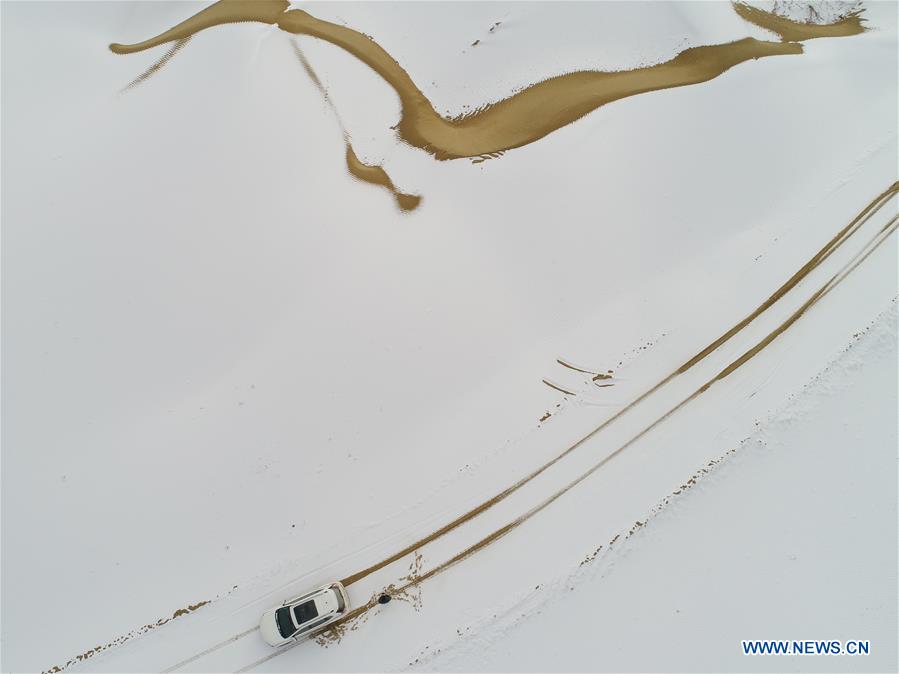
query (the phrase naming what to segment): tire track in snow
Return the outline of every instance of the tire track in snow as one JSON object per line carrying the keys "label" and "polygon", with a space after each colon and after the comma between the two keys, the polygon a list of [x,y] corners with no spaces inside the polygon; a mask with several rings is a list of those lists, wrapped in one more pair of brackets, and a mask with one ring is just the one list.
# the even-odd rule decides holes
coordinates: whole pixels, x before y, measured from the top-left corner
{"label": "tire track in snow", "polygon": [[232,636],[227,639],[212,646],[207,649],[188,658],[164,670],[162,674],[168,674],[177,670],[216,651],[249,635],[259,630],[259,625]]}
{"label": "tire track in snow", "polygon": [[[893,215],[863,247],[786,319],[752,347],[622,445],[577,477],[529,510],[444,562],[396,587],[389,588],[384,592],[400,594],[409,591],[471,556],[504,536],[538,514],[676,413],[759,354],[841,283],[894,233],[899,225],[899,215]],[[643,400],[679,374],[690,368],[721,345],[769,307],[824,261],[838,247],[864,224],[899,191],[898,181],[877,197],[771,297],[754,312],[680,368],[624,408],[628,409]],[[349,623],[362,617],[379,603],[377,593],[365,604],[349,612],[347,616],[328,628],[325,638],[339,641]],[[237,673],[246,672],[284,653],[299,644],[292,644],[239,669]],[[554,462],[594,436],[621,413],[603,423],[557,458]]]}
{"label": "tire track in snow", "polygon": [[396,553],[368,567],[345,578],[340,582],[348,586],[421,548],[471,520],[517,491],[574,451],[605,428],[627,413],[678,376],[688,371],[744,329],[800,283],[805,278],[836,251],[899,191],[899,182],[893,184],[870,203],[771,295],[743,319],[653,386],[615,413],[589,433],[549,461],[545,463],[509,487],[430,534],[410,544]]}
{"label": "tire track in snow", "polygon": [[[350,585],[429,544],[489,509],[540,475],[681,374],[689,370],[741,331],[788,293],[846,242],[899,191],[899,182],[895,182],[872,201],[770,296],[748,315],[682,365],[625,406],[567,449],[508,488],[435,531],[391,556],[344,579],[344,585]],[[898,216],[893,216],[866,248],[826,283],[781,326],[688,397],[580,477],[524,514],[433,569],[391,590],[400,593],[420,584],[461,561],[503,536],[546,507],[703,392],[756,355],[837,285],[895,230]],[[182,614],[177,610],[172,617],[133,631],[103,646],[99,646],[69,660],[65,664],[48,669],[42,674],[55,674],[108,648],[119,645],[144,632],[166,623]],[[257,625],[184,660],[164,671],[172,672],[255,632]],[[339,627],[365,614],[378,603],[376,594],[365,604],[352,611],[342,620],[331,627],[339,639]],[[290,649],[279,650],[239,671],[254,667]],[[192,611],[208,602],[192,607]]]}
{"label": "tire track in snow", "polygon": [[[763,430],[756,426],[756,430],[733,447],[707,462],[703,466],[696,470],[679,486],[649,509],[642,519],[636,520],[625,532],[623,528],[604,544],[600,544],[596,549],[579,562],[573,575],[569,576],[566,584],[578,576],[581,568],[595,562],[601,554],[608,554],[640,532],[671,505],[686,495],[708,477],[725,466],[733,456],[742,451],[747,444]],[[862,343],[862,355],[872,348],[861,341],[870,335],[875,339],[891,339],[886,335],[896,336],[893,330],[882,330],[883,324],[888,321],[895,323],[897,298],[891,300],[889,307],[880,313],[865,328],[854,334],[848,344],[842,348],[836,358],[810,379],[795,393],[789,396],[789,401],[784,408],[769,414],[765,420],[766,425],[777,422],[780,415],[786,410],[792,409],[796,403],[795,399],[807,393],[818,382],[829,375],[833,377],[832,371],[838,368],[844,358]],[[417,659],[406,666],[421,665],[424,659]],[[441,649],[426,654],[429,659],[435,656]]]}

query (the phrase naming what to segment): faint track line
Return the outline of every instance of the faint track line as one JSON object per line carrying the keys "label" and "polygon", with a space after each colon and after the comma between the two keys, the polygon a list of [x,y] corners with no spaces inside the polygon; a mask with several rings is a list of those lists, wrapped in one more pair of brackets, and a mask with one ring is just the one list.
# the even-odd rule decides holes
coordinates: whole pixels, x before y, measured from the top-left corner
{"label": "faint track line", "polygon": [[259,625],[235,635],[227,639],[168,668],[163,670],[163,674],[169,674],[179,669],[184,666],[189,664],[208,655],[221,648],[239,640],[259,630]]}

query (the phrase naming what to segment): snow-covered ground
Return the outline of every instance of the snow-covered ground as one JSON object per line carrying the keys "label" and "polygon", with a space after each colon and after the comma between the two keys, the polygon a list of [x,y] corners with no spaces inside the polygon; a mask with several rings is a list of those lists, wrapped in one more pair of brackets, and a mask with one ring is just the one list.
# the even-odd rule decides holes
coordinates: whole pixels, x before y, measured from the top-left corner
{"label": "snow-covered ground", "polygon": [[[782,408],[760,420],[752,434],[699,472],[688,490],[661,500],[646,525],[622,542],[604,550],[575,573],[529,595],[495,619],[464,626],[466,638],[436,641],[420,655],[421,671],[550,671],[591,669],[617,671],[892,671],[896,663],[896,545],[889,533],[896,525],[896,430],[884,422],[896,416],[896,305],[877,319]],[[826,657],[810,662],[808,657],[744,656],[739,643],[748,638],[803,638],[815,634],[872,641],[870,657]]]}
{"label": "snow-covered ground", "polygon": [[[2,509],[2,670],[40,672],[90,652],[72,671],[194,671],[525,670],[890,670],[896,663],[896,237],[895,233],[761,352],[656,425],[656,421],[780,326],[836,274],[851,264],[898,211],[895,195],[801,282],[727,342],[482,515],[348,587],[355,606],[414,572],[426,573],[542,503],[608,457],[598,470],[505,535],[416,587],[417,602],[395,601],[368,611],[338,643],[306,643],[275,656],[252,629],[265,609],[308,588],[358,572],[432,532],[571,447],[756,308],[897,178],[897,5],[866,2],[864,35],[806,41],[803,54],[750,60],[705,83],[617,100],[528,146],[484,162],[442,161],[396,141],[397,95],[363,64],[334,46],[261,24],[226,25],[199,33],[150,79],[121,91],[167,49],[117,57],[106,45],[144,40],[191,16],[203,3],[2,2],[3,348]],[[459,114],[556,74],[582,69],[629,69],[666,60],[688,47],[775,36],[739,18],[729,3],[311,3],[309,13],[366,32],[402,65],[440,113]],[[745,659],[739,639],[871,639],[869,658]],[[352,179],[344,164],[344,129],[363,162],[383,164],[398,189],[424,197],[417,210],[401,213],[386,190]],[[296,59],[295,39],[328,92],[329,105]],[[666,500],[711,461],[714,468],[693,488]],[[557,360],[612,377],[596,381]]]}

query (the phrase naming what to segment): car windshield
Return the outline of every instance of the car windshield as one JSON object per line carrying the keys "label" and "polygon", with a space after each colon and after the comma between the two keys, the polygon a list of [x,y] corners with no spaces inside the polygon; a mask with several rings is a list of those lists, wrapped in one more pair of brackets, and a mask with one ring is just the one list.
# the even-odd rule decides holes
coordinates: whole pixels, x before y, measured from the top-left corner
{"label": "car windshield", "polygon": [[306,622],[315,618],[319,615],[315,604],[314,600],[310,600],[294,607],[293,611],[298,625],[301,625]]}
{"label": "car windshield", "polygon": [[276,620],[279,632],[283,638],[290,638],[296,631],[296,629],[290,615],[290,607],[282,607],[276,611]]}

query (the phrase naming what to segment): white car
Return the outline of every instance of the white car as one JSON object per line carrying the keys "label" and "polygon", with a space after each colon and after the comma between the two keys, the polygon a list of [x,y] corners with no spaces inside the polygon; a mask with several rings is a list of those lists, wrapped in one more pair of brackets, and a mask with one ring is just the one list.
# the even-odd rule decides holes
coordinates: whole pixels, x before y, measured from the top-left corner
{"label": "white car", "polygon": [[260,623],[260,629],[263,639],[272,646],[280,646],[301,641],[313,635],[344,616],[349,608],[349,600],[345,589],[341,583],[336,582],[285,602],[280,606],[270,609],[263,614]]}

